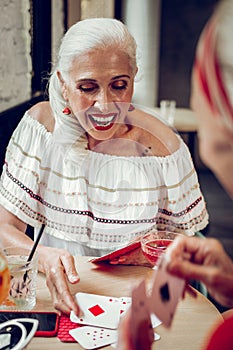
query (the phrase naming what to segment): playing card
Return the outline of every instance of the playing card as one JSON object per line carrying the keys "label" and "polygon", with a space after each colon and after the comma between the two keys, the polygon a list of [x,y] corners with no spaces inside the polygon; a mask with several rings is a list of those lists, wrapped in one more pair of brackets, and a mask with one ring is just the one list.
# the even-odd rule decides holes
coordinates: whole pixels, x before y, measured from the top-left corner
{"label": "playing card", "polygon": [[[132,299],[131,297],[120,297],[120,312],[121,316],[128,310],[131,305]],[[150,317],[151,317],[152,328],[154,328],[160,325],[161,323],[161,322],[157,317],[155,314],[151,313]]]}
{"label": "playing card", "polygon": [[117,341],[117,330],[108,329],[89,326],[84,326],[82,327],[70,330],[70,334],[83,348],[88,349],[93,349],[108,345]]}
{"label": "playing card", "polygon": [[147,302],[146,290],[145,283],[144,279],[137,287],[133,289],[132,294],[132,300],[131,331],[131,335],[132,343],[135,349],[144,349],[146,350],[151,348],[151,344],[154,339],[154,335],[151,323],[149,308]]}
{"label": "playing card", "polygon": [[160,319],[158,319],[158,318],[155,314],[151,313],[150,316],[151,320],[152,328],[156,328],[157,327],[162,323]]}
{"label": "playing card", "polygon": [[128,309],[131,305],[132,299],[131,297],[121,297],[119,298],[120,304],[120,315],[122,316]]}
{"label": "playing card", "polygon": [[81,317],[77,317],[72,311],[70,316],[71,322],[75,322],[81,324],[107,328],[116,329],[118,326],[120,318],[120,302],[119,298],[114,298],[114,297],[98,295],[85,293],[77,293],[75,296],[77,302],[83,314]]}
{"label": "playing card", "polygon": [[124,247],[116,250],[112,252],[107,254],[100,257],[95,258],[91,258],[89,261],[93,263],[96,263],[110,261],[114,259],[124,255],[137,249],[141,246],[140,240],[135,242],[131,243]]}
{"label": "playing card", "polygon": [[165,255],[163,255],[158,265],[158,269],[154,271],[154,274],[151,294],[149,298],[150,311],[156,315],[164,324],[166,327],[170,327],[172,322],[177,305],[183,294],[185,286],[185,280],[172,275],[166,270],[167,261]]}

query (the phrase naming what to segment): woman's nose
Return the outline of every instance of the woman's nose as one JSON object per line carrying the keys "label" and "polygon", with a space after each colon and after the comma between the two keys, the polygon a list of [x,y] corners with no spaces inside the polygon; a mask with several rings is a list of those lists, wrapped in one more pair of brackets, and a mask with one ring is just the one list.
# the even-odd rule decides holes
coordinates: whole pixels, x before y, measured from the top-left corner
{"label": "woman's nose", "polygon": [[99,94],[98,95],[95,102],[94,106],[98,108],[101,112],[105,111],[109,109],[109,106],[113,101],[110,94],[109,93],[104,91]]}
{"label": "woman's nose", "polygon": [[107,112],[109,109],[109,103],[101,103],[98,101],[96,101],[94,105],[99,111],[103,112]]}

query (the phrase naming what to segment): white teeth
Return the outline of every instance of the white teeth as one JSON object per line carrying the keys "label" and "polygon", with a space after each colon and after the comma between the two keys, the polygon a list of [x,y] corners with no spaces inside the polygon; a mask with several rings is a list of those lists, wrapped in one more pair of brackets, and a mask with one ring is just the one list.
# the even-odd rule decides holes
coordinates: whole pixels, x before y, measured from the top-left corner
{"label": "white teeth", "polygon": [[111,115],[107,117],[99,117],[91,115],[90,116],[94,121],[95,122],[102,125],[108,125],[112,122],[115,117],[115,115]]}

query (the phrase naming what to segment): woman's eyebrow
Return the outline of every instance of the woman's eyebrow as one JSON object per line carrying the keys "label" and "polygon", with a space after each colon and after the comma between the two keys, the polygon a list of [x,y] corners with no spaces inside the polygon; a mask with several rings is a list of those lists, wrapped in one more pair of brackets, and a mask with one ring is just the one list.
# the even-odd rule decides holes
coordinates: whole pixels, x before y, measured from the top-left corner
{"label": "woman's eyebrow", "polygon": [[[80,79],[77,80],[78,83],[82,82],[80,83],[85,82],[90,82],[97,83],[97,80],[96,79],[88,78],[82,78]],[[126,78],[130,79],[130,76],[126,74],[121,74],[123,75],[118,75],[113,77],[112,79],[111,77],[111,80],[115,80],[119,79]]]}
{"label": "woman's eyebrow", "polygon": [[83,79],[78,79],[77,82],[92,82],[96,83],[97,81],[97,80],[89,78],[81,78]]}
{"label": "woman's eyebrow", "polygon": [[130,76],[125,74],[126,75],[119,75],[112,78],[111,80],[121,79],[122,78],[126,78],[130,79]]}

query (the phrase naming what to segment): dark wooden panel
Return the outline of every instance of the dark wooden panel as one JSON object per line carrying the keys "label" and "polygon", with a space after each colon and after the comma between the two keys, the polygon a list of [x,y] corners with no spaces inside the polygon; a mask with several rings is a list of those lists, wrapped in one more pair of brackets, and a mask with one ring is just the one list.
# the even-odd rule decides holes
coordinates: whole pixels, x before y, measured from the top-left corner
{"label": "dark wooden panel", "polygon": [[158,102],[162,99],[175,99],[178,107],[189,107],[191,71],[197,42],[202,29],[213,10],[217,0],[161,0],[162,9],[160,48],[159,88]]}

